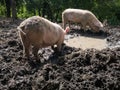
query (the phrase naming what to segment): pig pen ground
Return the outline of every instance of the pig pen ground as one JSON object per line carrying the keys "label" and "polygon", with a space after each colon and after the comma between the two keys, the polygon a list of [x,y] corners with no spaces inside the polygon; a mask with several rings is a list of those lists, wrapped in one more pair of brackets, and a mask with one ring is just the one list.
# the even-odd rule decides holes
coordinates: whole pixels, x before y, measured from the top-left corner
{"label": "pig pen ground", "polygon": [[[3,26],[1,23],[0,30],[0,90],[119,90],[120,88],[120,26],[113,27],[111,26],[106,26],[104,32],[102,31],[99,33],[94,34],[90,31],[83,32],[83,30],[71,30],[67,37],[65,39],[66,42],[71,39],[82,36],[83,37],[106,39],[106,43],[107,47],[103,48],[105,49],[98,50],[94,48],[85,49],[73,47],[71,47],[65,44],[63,46],[63,52],[59,55],[55,53],[54,52],[50,47],[46,48],[43,48],[39,50],[39,56],[41,63],[35,61],[33,56],[31,53],[31,58],[28,62],[25,58],[21,57],[24,56],[22,52],[23,48],[19,39],[16,28],[19,23],[21,22],[17,21],[13,22],[6,21]],[[79,39],[78,42],[82,42]]]}

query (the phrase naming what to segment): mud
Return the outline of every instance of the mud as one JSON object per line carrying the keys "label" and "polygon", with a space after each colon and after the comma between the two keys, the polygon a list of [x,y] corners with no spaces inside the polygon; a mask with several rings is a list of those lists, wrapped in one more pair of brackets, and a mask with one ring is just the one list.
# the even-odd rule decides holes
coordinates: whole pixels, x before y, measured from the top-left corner
{"label": "mud", "polygon": [[72,38],[80,36],[89,37],[94,37],[99,36],[102,38],[106,39],[107,43],[107,47],[104,49],[100,50],[94,49],[96,48],[86,49],[84,50],[80,48],[71,47],[65,44],[63,46],[63,52],[60,54],[55,53],[50,47],[46,48],[43,48],[39,50],[39,56],[41,63],[36,61],[31,53],[30,59],[31,58],[29,61],[24,58],[23,59],[23,54],[22,52],[23,48],[17,33],[16,27],[19,23],[20,22],[17,23],[12,23],[6,27],[0,27],[0,90],[94,90],[119,90],[120,86],[120,28],[119,26],[113,27],[109,26],[105,27],[105,30],[95,34],[89,31],[83,32],[83,30],[71,30],[69,34],[71,36],[67,39],[72,39]]}
{"label": "mud", "polygon": [[[92,38],[92,37],[78,36],[80,37],[75,37],[71,39],[66,40],[65,43],[68,47],[69,46],[77,48],[82,48],[83,50],[88,49],[94,48],[100,50],[101,50],[107,47],[106,39],[96,38],[98,37],[94,38],[96,37]],[[68,36],[67,34],[66,36]]]}

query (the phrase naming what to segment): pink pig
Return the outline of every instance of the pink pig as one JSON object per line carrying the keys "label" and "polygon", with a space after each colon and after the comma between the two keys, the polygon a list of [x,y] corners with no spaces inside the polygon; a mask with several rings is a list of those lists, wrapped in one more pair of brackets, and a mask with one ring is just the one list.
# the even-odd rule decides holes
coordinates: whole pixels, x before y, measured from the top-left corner
{"label": "pink pig", "polygon": [[85,31],[87,25],[88,26],[92,29],[93,29],[93,32],[98,32],[103,29],[103,25],[96,17],[93,13],[87,10],[77,9],[67,9],[63,11],[62,16],[63,27],[65,28],[67,23],[68,24],[69,24],[70,27],[70,23],[79,23]]}
{"label": "pink pig", "polygon": [[25,57],[26,55],[28,59],[29,58],[30,48],[31,44],[33,47],[33,53],[36,58],[37,59],[38,59],[38,55],[37,55],[39,48],[43,48],[49,46],[55,47],[53,46],[56,45],[57,45],[57,50],[60,51],[61,51],[61,46],[64,41],[64,37],[67,32],[69,31],[69,27],[66,28],[66,30],[63,30],[59,25],[48,20],[42,17],[38,16],[35,16],[31,17],[23,21],[17,28],[19,32],[20,37],[24,48]]}

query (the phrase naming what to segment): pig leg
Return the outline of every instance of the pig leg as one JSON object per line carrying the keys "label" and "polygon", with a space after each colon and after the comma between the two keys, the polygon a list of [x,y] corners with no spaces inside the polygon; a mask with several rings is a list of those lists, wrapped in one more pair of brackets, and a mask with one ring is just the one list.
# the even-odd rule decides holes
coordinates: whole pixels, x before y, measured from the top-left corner
{"label": "pig leg", "polygon": [[58,43],[57,46],[57,53],[58,55],[62,55],[63,52],[62,47],[62,43]]}
{"label": "pig leg", "polygon": [[57,44],[57,51],[60,52],[62,47],[62,44],[64,39],[61,39]]}
{"label": "pig leg", "polygon": [[65,30],[65,23],[63,21],[63,27]]}
{"label": "pig leg", "polygon": [[69,20],[68,24],[71,29],[70,25],[70,21]]}
{"label": "pig leg", "polygon": [[83,28],[85,33],[86,29],[86,23],[84,22],[80,23],[82,24],[82,30]]}
{"label": "pig leg", "polygon": [[30,43],[27,41],[25,41],[24,44],[24,51],[25,49],[24,53],[25,51],[25,56],[29,59],[30,50],[29,52],[30,48]]}
{"label": "pig leg", "polygon": [[72,22],[69,21],[68,24],[71,29],[72,29]]}
{"label": "pig leg", "polygon": [[56,51],[56,48],[53,46],[55,45],[51,46],[52,50]]}
{"label": "pig leg", "polygon": [[78,25],[80,28],[81,30],[82,28],[82,24],[80,23],[78,23]]}
{"label": "pig leg", "polygon": [[60,52],[61,50],[61,44],[57,44],[57,51]]}
{"label": "pig leg", "polygon": [[63,27],[65,31],[66,23],[67,22],[63,22]]}
{"label": "pig leg", "polygon": [[30,48],[30,43],[28,39],[26,37],[21,31],[20,34],[20,35],[23,46],[23,50],[25,50],[23,52],[25,56],[23,56],[28,58],[26,59],[29,59],[29,55],[30,51],[29,52]]}
{"label": "pig leg", "polygon": [[35,57],[35,58],[38,62],[39,59],[38,58],[38,52],[39,48],[35,46],[33,48],[33,53]]}
{"label": "pig leg", "polygon": [[50,47],[53,49],[54,51],[54,45]]}
{"label": "pig leg", "polygon": [[63,16],[62,18],[63,26],[64,30],[65,30],[67,22],[67,21]]}

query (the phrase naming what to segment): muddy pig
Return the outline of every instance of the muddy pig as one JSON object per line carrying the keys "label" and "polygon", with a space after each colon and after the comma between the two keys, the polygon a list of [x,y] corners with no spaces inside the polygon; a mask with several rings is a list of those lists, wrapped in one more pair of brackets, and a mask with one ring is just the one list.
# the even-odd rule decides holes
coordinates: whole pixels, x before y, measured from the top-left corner
{"label": "muddy pig", "polygon": [[37,55],[39,48],[43,48],[49,46],[54,47],[54,45],[57,45],[57,50],[60,51],[61,51],[61,46],[64,40],[64,38],[65,34],[69,31],[69,27],[66,28],[66,30],[63,30],[59,25],[48,20],[42,17],[38,16],[35,16],[31,17],[23,21],[17,28],[19,32],[20,37],[22,42],[25,55],[29,60],[30,46],[33,46],[33,53],[36,59],[38,60],[38,55]]}
{"label": "muddy pig", "polygon": [[86,30],[86,26],[89,26],[92,30],[93,28],[93,32],[98,32],[103,29],[103,25],[96,17],[93,13],[87,10],[77,9],[67,9],[63,11],[62,16],[63,27],[65,28],[66,27],[66,23],[67,25],[68,23],[70,28],[70,23],[79,23],[84,30]]}

